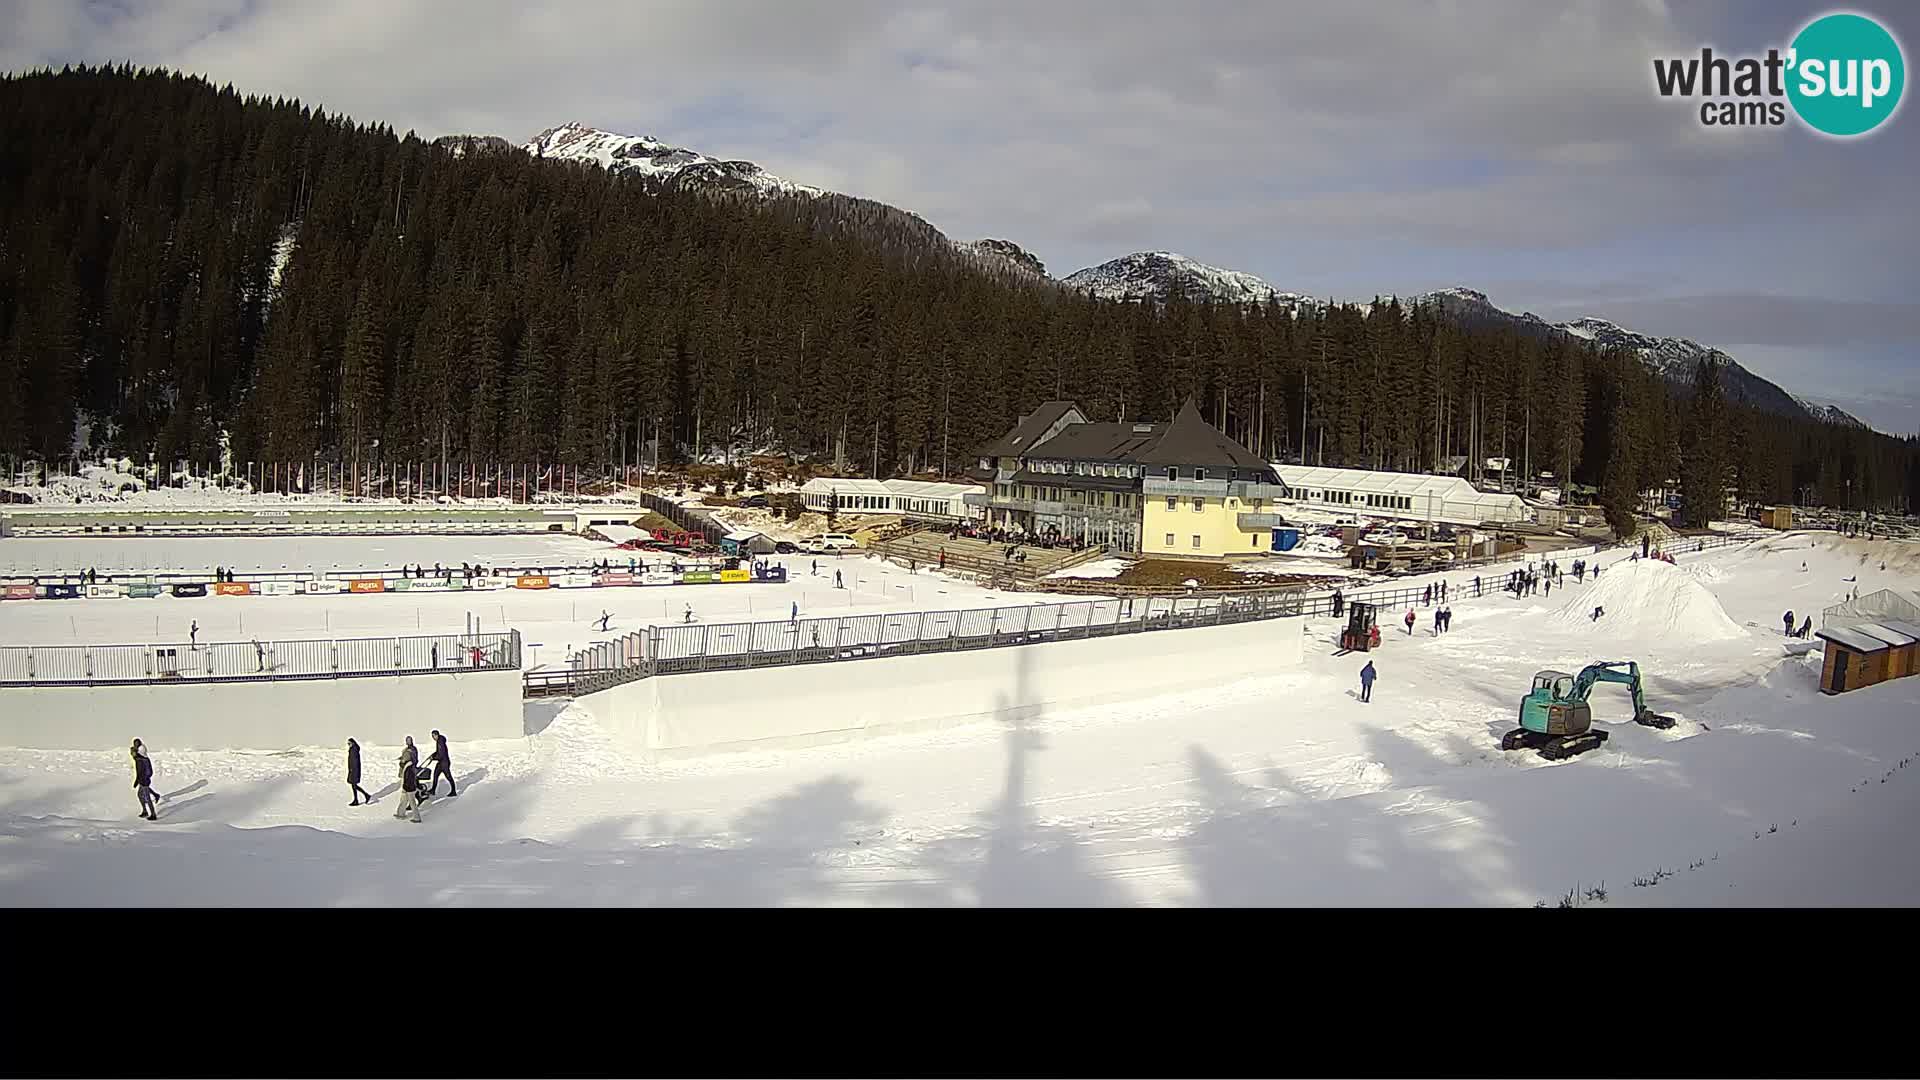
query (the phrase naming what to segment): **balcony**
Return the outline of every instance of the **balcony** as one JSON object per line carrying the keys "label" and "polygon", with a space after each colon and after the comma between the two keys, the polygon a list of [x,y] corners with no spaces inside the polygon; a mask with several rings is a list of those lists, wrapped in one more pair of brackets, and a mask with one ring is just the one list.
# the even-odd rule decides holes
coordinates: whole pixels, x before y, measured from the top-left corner
{"label": "balcony", "polygon": [[1167,496],[1219,498],[1233,497],[1243,499],[1279,500],[1290,497],[1288,489],[1283,484],[1248,481],[1204,480],[1155,478],[1150,476],[1143,479],[1143,493],[1148,496]]}
{"label": "balcony", "polygon": [[1261,530],[1274,530],[1289,527],[1282,515],[1275,513],[1238,513],[1237,518],[1237,526],[1240,531],[1247,532]]}

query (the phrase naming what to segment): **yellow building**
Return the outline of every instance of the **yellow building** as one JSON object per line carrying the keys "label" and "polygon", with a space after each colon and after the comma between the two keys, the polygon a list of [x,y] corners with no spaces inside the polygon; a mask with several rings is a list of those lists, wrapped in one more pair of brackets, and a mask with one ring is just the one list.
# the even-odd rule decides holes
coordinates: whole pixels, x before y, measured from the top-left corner
{"label": "yellow building", "polygon": [[1022,418],[1011,432],[982,449],[977,478],[990,486],[984,495],[967,497],[990,526],[1038,537],[1058,536],[1105,546],[1114,551],[1152,555],[1219,557],[1250,555],[1270,549],[1272,530],[1283,524],[1273,504],[1289,495],[1270,465],[1203,420],[1191,400],[1171,422],[1089,422],[1071,402],[1049,402]]}

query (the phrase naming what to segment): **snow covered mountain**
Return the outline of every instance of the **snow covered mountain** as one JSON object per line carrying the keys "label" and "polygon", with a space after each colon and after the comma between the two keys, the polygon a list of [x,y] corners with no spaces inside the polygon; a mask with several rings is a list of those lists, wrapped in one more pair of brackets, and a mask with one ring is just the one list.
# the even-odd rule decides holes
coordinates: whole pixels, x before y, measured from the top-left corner
{"label": "snow covered mountain", "polygon": [[1012,241],[1001,239],[986,238],[967,245],[960,245],[991,262],[1003,263],[1015,269],[1043,279],[1049,278],[1043,262],[1031,253],[1024,250]]}
{"label": "snow covered mountain", "polygon": [[1282,291],[1253,274],[1210,266],[1170,251],[1135,252],[1073,273],[1062,280],[1065,285],[1107,300],[1164,300],[1177,289],[1193,297],[1210,296],[1217,301],[1241,304],[1262,304],[1274,299],[1286,306],[1310,305],[1316,301],[1304,294]]}
{"label": "snow covered mountain", "polygon": [[522,148],[529,153],[551,159],[588,162],[602,166],[611,172],[658,178],[675,185],[772,194],[821,195],[825,191],[769,174],[751,161],[719,159],[684,148],[675,147],[648,136],[621,135],[574,122],[547,129]]}
{"label": "snow covered mountain", "polygon": [[1516,314],[1497,307],[1480,291],[1456,287],[1428,293],[1414,299],[1432,302],[1452,316],[1470,322],[1508,324],[1524,332],[1540,334],[1567,334],[1605,348],[1616,347],[1634,350],[1649,367],[1675,385],[1690,385],[1697,362],[1706,357],[1721,368],[1723,385],[1729,399],[1785,416],[1805,415],[1821,421],[1867,426],[1837,407],[1810,403],[1740,365],[1733,357],[1722,350],[1683,338],[1659,337],[1624,328],[1603,318],[1589,316],[1562,323],[1549,323],[1529,311]]}

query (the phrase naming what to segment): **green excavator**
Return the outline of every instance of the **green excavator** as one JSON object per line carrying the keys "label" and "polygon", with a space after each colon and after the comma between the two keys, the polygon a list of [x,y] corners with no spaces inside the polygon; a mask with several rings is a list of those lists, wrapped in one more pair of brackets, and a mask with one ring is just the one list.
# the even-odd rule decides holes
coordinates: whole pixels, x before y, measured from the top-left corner
{"label": "green excavator", "polygon": [[1635,724],[1662,730],[1676,726],[1674,718],[1652,712],[1645,704],[1641,674],[1635,661],[1607,661],[1590,664],[1577,675],[1551,670],[1537,672],[1530,692],[1520,701],[1519,727],[1502,737],[1502,750],[1533,749],[1548,761],[1573,757],[1599,747],[1608,739],[1607,732],[1593,729],[1588,698],[1595,683],[1606,682],[1627,685],[1631,691]]}

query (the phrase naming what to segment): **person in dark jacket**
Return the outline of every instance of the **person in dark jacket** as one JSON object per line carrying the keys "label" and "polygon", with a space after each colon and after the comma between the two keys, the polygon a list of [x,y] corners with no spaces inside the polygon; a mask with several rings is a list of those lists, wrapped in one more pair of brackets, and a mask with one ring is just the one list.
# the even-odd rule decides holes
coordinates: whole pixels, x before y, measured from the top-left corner
{"label": "person in dark jacket", "polygon": [[1784,632],[1785,636],[1792,636],[1794,628],[1794,614],[1790,609],[1783,614]]}
{"label": "person in dark jacket", "polygon": [[1371,688],[1376,678],[1376,673],[1373,663],[1370,659],[1362,668],[1360,674],[1361,689],[1360,700],[1364,702],[1370,702]]}
{"label": "person in dark jacket", "polygon": [[358,806],[363,798],[367,804],[372,804],[375,799],[360,786],[361,768],[360,746],[351,737],[347,741],[347,781],[353,794],[353,802],[349,805]]}
{"label": "person in dark jacket", "polygon": [[403,774],[401,784],[403,794],[394,816],[398,819],[410,816],[413,823],[420,823],[421,819],[418,811],[420,803],[417,770],[408,767]]}
{"label": "person in dark jacket", "polygon": [[151,786],[153,775],[153,767],[142,741],[137,738],[132,741],[130,749],[134,770],[133,785],[142,807],[140,817],[146,820],[157,820],[156,798]]}
{"label": "person in dark jacket", "polygon": [[450,754],[445,736],[436,730],[430,732],[435,742],[435,747],[429,758],[434,762],[429,794],[437,794],[438,780],[444,775],[449,783],[449,797],[457,797],[457,790],[451,770]]}
{"label": "person in dark jacket", "polygon": [[418,767],[418,751],[411,736],[406,736],[404,746],[399,758],[399,766],[400,774],[403,779]]}

